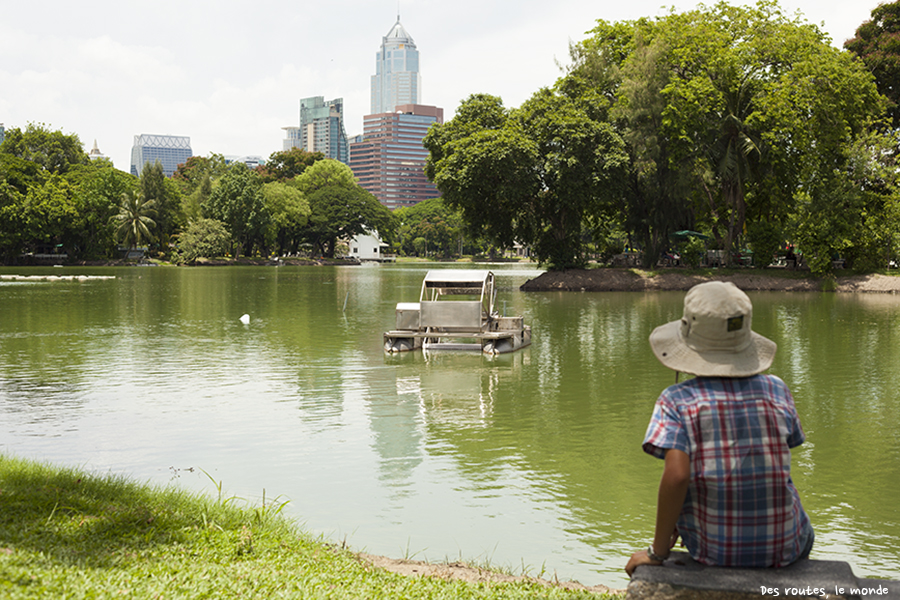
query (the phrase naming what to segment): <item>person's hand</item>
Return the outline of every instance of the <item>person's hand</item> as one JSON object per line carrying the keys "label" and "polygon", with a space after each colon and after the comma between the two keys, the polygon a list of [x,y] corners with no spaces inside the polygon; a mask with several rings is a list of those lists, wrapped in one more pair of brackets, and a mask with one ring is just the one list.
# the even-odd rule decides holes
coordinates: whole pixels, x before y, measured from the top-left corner
{"label": "person's hand", "polygon": [[640,551],[633,554],[626,565],[625,570],[629,577],[631,577],[636,567],[642,565],[661,565],[663,562],[651,560],[646,551]]}

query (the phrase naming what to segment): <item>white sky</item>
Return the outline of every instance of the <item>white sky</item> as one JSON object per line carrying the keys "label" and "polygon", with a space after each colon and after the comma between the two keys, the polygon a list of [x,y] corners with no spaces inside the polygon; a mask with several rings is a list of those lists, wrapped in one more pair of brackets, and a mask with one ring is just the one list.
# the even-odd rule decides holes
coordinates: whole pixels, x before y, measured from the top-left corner
{"label": "white sky", "polygon": [[[208,0],[94,0],[87,2],[29,0],[4,2],[0,11],[0,121],[7,129],[35,122],[78,135],[88,151],[94,143],[121,169],[128,171],[133,136],[144,133],[190,136],[193,154],[259,155],[265,157],[282,148],[283,126],[298,125],[300,97],[344,98],[347,135],[362,133],[362,117],[369,112],[370,81],[381,40],[397,19],[398,0],[320,0],[312,2]],[[423,85],[421,104],[440,106],[449,120],[461,100],[476,92],[502,96],[506,106],[518,106],[540,87],[552,85],[560,73],[555,61],[567,62],[568,42],[583,40],[597,19],[616,21],[666,14],[665,6],[687,11],[697,2],[653,0],[590,2],[586,0],[400,0],[401,22],[418,45]],[[799,10],[807,21],[819,25],[840,48],[881,0],[782,0],[781,7],[789,14]]]}

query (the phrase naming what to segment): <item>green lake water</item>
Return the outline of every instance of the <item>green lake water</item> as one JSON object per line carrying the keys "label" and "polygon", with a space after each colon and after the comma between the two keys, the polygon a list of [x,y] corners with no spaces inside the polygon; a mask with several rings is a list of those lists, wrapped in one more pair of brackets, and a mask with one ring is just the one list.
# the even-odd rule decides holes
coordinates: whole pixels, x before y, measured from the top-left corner
{"label": "green lake water", "polygon": [[[115,277],[82,281],[0,281],[0,452],[216,494],[219,481],[225,493],[259,503],[263,497],[290,501],[284,511],[310,531],[367,552],[435,561],[460,558],[545,576],[623,588],[627,580],[622,569],[631,552],[645,548],[652,534],[657,486],[663,463],[642,453],[640,446],[656,396],[675,376],[654,359],[646,339],[655,326],[680,317],[683,293],[520,293],[518,286],[541,272],[532,267],[492,265],[499,287],[499,311],[523,316],[533,328],[533,346],[498,358],[455,353],[384,355],[381,334],[394,326],[395,303],[416,300],[428,265],[342,267],[0,269],[0,273],[56,275],[87,274]],[[793,454],[793,476],[817,533],[813,558],[849,561],[857,575],[900,579],[900,296],[753,293],[755,330],[779,343],[771,370],[791,387],[808,440]]]}

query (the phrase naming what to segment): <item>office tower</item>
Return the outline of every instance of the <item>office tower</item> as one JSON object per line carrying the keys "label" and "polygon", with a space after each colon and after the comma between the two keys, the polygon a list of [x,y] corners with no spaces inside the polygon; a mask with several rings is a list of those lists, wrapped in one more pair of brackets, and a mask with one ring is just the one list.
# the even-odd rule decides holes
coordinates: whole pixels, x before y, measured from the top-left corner
{"label": "office tower", "polygon": [[301,99],[300,104],[300,127],[291,126],[282,128],[286,131],[286,138],[283,143],[283,149],[288,150],[293,147],[298,147],[311,152],[321,152],[328,158],[337,160],[345,164],[349,163],[349,152],[347,138],[343,121],[343,100],[340,98],[326,102],[322,96]]}
{"label": "office tower", "polygon": [[0,122],[0,144],[2,144],[5,138],[5,131],[4,124]]}
{"label": "office tower", "polygon": [[131,174],[139,176],[146,163],[154,164],[158,159],[162,164],[165,177],[172,177],[178,165],[186,162],[192,155],[189,136],[175,136],[147,134],[135,135],[131,158]]}
{"label": "office tower", "polygon": [[371,114],[380,114],[394,111],[398,105],[419,104],[421,91],[421,78],[419,72],[419,54],[414,41],[402,26],[398,15],[397,21],[387,35],[383,37],[381,49],[376,55],[376,74],[371,77]]}
{"label": "office tower", "polygon": [[423,200],[441,196],[433,184],[429,183],[424,173],[424,167],[428,152],[422,145],[422,141],[432,123],[443,123],[443,109],[431,106],[409,104],[397,106],[390,112],[365,116],[363,140],[350,145],[350,166],[360,185],[377,197],[380,202],[390,209],[413,205]]}

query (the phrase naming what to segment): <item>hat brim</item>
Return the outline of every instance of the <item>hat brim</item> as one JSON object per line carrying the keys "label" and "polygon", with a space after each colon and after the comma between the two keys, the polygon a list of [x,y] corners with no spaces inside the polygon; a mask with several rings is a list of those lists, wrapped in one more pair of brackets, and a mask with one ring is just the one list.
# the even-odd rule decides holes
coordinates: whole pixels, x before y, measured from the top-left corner
{"label": "hat brim", "polygon": [[710,351],[698,352],[689,347],[684,341],[681,334],[681,321],[677,320],[657,327],[650,335],[650,345],[657,359],[665,366],[674,370],[699,376],[746,377],[760,373],[771,367],[777,347],[776,343],[754,332],[751,332],[751,344],[740,352],[722,351]]}

